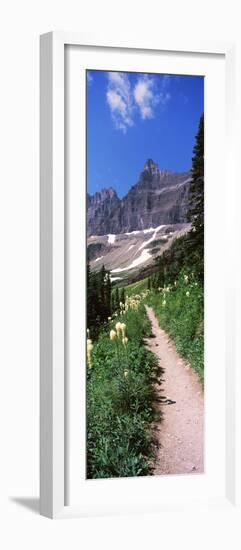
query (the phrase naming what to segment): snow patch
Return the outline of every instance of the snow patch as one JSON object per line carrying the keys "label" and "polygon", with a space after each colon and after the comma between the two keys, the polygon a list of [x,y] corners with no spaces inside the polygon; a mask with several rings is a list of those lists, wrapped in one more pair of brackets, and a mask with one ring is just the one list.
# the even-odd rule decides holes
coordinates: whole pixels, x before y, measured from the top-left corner
{"label": "snow patch", "polygon": [[99,257],[94,260],[96,262],[102,259],[103,257],[103,255]]}
{"label": "snow patch", "polygon": [[[156,228],[152,230],[154,231],[154,232],[152,236],[149,240],[144,242],[139,248],[139,250],[144,249],[142,248],[146,248],[147,245],[153,241],[156,237],[157,232],[164,227],[165,227],[165,225],[161,225]],[[148,230],[146,230],[143,232],[148,232]],[[150,233],[150,230],[149,231]]]}
{"label": "snow patch", "polygon": [[144,234],[149,233],[155,231],[155,228],[152,227],[148,229],[144,229],[143,232]]}
{"label": "snow patch", "polygon": [[129,266],[122,268],[116,268],[111,271],[111,273],[117,273],[130,270],[131,269],[147,261],[151,256],[151,255],[147,250],[143,250],[140,256],[134,260],[133,261]]}
{"label": "snow patch", "polygon": [[121,277],[114,277],[110,276],[111,282],[118,280],[121,280],[123,278]]}
{"label": "snow patch", "polygon": [[116,237],[116,235],[114,234],[108,234],[108,244],[114,244]]}
{"label": "snow patch", "polygon": [[141,230],[137,230],[130,232],[126,232],[125,235],[134,235],[138,234],[142,232]]}
{"label": "snow patch", "polygon": [[130,232],[125,233],[125,235],[134,235],[142,233],[147,234],[147,233],[156,232],[165,227],[165,223],[164,225],[161,225],[155,228],[153,228],[153,227],[141,230],[137,230]]}
{"label": "snow patch", "polygon": [[132,245],[129,246],[128,251],[134,247],[133,243]]}

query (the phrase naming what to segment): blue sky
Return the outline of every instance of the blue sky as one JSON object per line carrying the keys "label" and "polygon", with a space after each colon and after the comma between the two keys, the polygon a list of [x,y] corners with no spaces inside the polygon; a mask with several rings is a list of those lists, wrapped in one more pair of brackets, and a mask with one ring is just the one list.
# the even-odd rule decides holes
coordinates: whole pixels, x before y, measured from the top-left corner
{"label": "blue sky", "polygon": [[146,160],[151,157],[161,168],[180,172],[187,171],[191,166],[192,153],[199,122],[200,116],[204,110],[204,78],[199,76],[183,76],[97,71],[88,70],[87,75],[87,183],[88,191],[91,195],[105,187],[113,187],[117,192],[119,197],[123,197],[136,182]]}

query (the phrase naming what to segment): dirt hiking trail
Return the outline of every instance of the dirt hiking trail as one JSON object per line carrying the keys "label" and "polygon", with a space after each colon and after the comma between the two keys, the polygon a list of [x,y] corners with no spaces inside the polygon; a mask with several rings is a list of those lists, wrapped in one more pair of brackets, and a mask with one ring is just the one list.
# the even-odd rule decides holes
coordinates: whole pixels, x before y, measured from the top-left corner
{"label": "dirt hiking trail", "polygon": [[146,347],[158,357],[159,364],[163,371],[161,378],[162,382],[161,386],[157,386],[157,396],[160,401],[157,406],[163,414],[162,421],[154,426],[157,443],[157,455],[153,475],[170,474],[203,473],[204,469],[203,459],[204,451],[203,429],[204,411],[204,402],[202,386],[196,373],[178,354],[174,345],[165,331],[161,329],[152,308],[146,305],[147,314],[151,322],[153,336],[145,339]]}

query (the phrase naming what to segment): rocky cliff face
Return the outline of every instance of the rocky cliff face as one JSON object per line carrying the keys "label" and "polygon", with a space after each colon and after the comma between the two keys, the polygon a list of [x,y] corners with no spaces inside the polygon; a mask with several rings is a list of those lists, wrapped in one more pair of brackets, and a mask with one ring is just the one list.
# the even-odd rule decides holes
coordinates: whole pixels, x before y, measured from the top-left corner
{"label": "rocky cliff face", "polygon": [[113,216],[114,212],[118,211],[121,202],[113,188],[104,189],[99,192],[96,192],[93,196],[87,195],[87,235],[103,235],[111,233],[111,229],[113,224]]}
{"label": "rocky cliff face", "polygon": [[145,164],[138,181],[121,201],[113,189],[104,189],[92,196],[88,195],[87,200],[87,235],[100,235],[125,233],[166,224],[182,223],[186,222],[187,203],[188,194],[191,178],[190,172],[182,173],[174,173],[160,170],[157,164],[155,164],[150,158]]}

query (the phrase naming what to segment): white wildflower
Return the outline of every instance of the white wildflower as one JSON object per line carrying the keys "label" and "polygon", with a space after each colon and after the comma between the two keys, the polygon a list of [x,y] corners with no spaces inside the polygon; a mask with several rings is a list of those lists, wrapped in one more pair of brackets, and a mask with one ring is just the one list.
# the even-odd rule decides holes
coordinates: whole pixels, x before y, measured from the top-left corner
{"label": "white wildflower", "polygon": [[116,331],[118,339],[121,335],[122,331],[122,323],[118,322],[117,322],[115,326]]}
{"label": "white wildflower", "polygon": [[91,367],[92,365],[92,354],[94,347],[91,340],[87,340],[87,358],[88,366]]}
{"label": "white wildflower", "polygon": [[123,337],[125,337],[126,325],[125,323],[121,323],[121,329]]}
{"label": "white wildflower", "polygon": [[110,333],[110,339],[113,341],[115,341],[117,337],[117,334],[115,330],[111,330]]}

